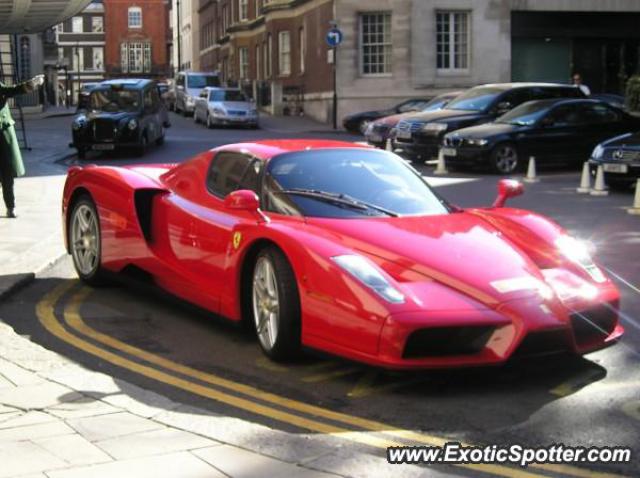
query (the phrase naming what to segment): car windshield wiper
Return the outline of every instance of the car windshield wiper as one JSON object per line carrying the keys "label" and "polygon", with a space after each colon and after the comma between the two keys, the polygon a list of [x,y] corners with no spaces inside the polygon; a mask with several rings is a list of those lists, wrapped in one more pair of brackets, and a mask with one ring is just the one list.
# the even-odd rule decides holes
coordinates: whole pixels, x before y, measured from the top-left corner
{"label": "car windshield wiper", "polygon": [[376,205],[357,199],[345,194],[339,193],[335,193],[319,190],[296,188],[280,190],[274,192],[278,194],[285,194],[302,196],[317,199],[332,204],[364,211],[369,210],[374,210],[376,211],[392,217],[397,217],[398,213]]}

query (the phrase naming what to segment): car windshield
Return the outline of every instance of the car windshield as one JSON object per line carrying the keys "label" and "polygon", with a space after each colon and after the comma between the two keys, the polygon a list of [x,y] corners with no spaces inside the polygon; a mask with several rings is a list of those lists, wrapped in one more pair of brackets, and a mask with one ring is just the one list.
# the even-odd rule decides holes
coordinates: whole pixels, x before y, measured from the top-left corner
{"label": "car windshield", "polygon": [[446,214],[449,210],[447,204],[434,193],[420,175],[397,156],[384,150],[350,149],[328,149],[289,153],[273,158],[268,164],[265,180],[266,209],[283,214],[319,217],[351,217]]}
{"label": "car windshield", "polygon": [[521,105],[508,112],[496,119],[496,123],[512,124],[522,126],[529,126],[535,124],[541,117],[545,115],[548,110],[548,105],[534,101],[532,102],[528,102]]}
{"label": "car windshield", "polygon": [[139,90],[109,88],[91,92],[90,99],[90,108],[95,111],[114,112],[124,111],[127,112],[134,112],[139,110],[141,105]]}
{"label": "car windshield", "polygon": [[236,90],[219,90],[217,91],[212,91],[210,94],[210,101],[223,102],[225,101],[244,102],[248,101],[247,97],[242,91]]}
{"label": "car windshield", "polygon": [[476,111],[482,111],[486,109],[504,89],[493,87],[476,87],[466,92],[449,103],[446,108],[455,110]]}
{"label": "car windshield", "polygon": [[220,85],[219,77],[215,75],[206,75],[187,75],[187,88],[195,88],[216,87]]}
{"label": "car windshield", "polygon": [[434,111],[441,109],[445,106],[450,102],[451,98],[447,97],[436,97],[431,100],[425,105],[423,107],[421,111],[423,112]]}

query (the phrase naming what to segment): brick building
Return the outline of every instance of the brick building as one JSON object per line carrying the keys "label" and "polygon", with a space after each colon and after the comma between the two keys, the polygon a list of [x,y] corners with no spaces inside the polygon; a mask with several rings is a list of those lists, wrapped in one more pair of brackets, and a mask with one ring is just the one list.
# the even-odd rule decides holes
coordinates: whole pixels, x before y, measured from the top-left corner
{"label": "brick building", "polygon": [[168,12],[168,4],[166,0],[104,0],[105,44],[105,64],[107,77],[133,77],[164,78],[169,76],[169,60],[167,46],[170,40],[170,34]]}
{"label": "brick building", "polygon": [[334,17],[332,0],[199,0],[199,25],[200,69],[208,71],[216,70],[220,72],[224,81],[230,84],[240,84],[256,96],[261,106],[277,114],[284,113],[295,114],[303,108],[306,113],[323,120],[327,119],[333,67],[328,62],[328,47],[324,39],[330,23]]}

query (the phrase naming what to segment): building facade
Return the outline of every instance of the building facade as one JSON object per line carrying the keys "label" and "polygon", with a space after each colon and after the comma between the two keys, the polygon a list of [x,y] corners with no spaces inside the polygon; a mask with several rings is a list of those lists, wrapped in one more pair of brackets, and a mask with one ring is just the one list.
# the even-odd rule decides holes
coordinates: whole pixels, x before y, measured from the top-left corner
{"label": "building facade", "polygon": [[105,74],[107,78],[122,77],[138,77],[163,79],[170,76],[168,50],[169,34],[168,3],[164,0],[104,0],[105,46]]}
{"label": "building facade", "polygon": [[[101,1],[93,1],[82,11],[56,26],[53,31],[55,49],[51,44],[49,31],[44,33],[45,54],[45,69],[49,83],[57,84],[55,92],[50,91],[50,95],[56,94],[56,104],[75,104],[78,97],[78,91],[83,83],[102,81],[105,76],[105,28],[104,7]],[[51,55],[56,50],[57,56]]]}
{"label": "building facade", "polygon": [[173,57],[172,62],[174,66],[174,73],[183,70],[197,71],[201,70],[199,50],[200,52],[200,0],[171,0],[172,22],[174,26],[173,31]]}

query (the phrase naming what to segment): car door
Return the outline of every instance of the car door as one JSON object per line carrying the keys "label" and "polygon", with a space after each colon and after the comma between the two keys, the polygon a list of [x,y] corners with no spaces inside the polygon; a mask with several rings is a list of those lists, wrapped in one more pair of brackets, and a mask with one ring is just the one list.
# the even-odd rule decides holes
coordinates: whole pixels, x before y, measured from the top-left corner
{"label": "car door", "polygon": [[580,133],[579,124],[579,112],[576,104],[560,104],[550,110],[518,138],[522,150],[527,156],[534,156],[539,163],[552,163],[572,161],[576,157]]}
{"label": "car door", "polygon": [[224,198],[231,192],[241,189],[249,189],[259,194],[259,179],[262,168],[262,161],[246,154],[228,151],[219,153],[211,160],[206,179],[206,192],[201,201],[197,212],[194,216],[194,226],[193,230],[197,244],[196,259],[191,266],[196,277],[203,283],[209,282],[215,286],[217,295],[227,295],[232,287],[227,261],[234,242],[233,234],[242,229],[244,224],[256,225],[255,215],[245,211],[233,211],[224,207]]}

